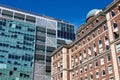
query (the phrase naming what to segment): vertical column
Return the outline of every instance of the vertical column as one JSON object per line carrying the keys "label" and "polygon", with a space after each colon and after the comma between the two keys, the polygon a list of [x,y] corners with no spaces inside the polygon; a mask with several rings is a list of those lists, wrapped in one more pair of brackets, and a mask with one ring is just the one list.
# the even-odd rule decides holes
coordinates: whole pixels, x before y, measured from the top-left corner
{"label": "vertical column", "polygon": [[[116,45],[112,44],[110,46],[111,51],[112,55],[111,53],[113,62],[113,67],[115,78],[115,80],[120,80],[119,75],[117,62],[116,55],[115,49],[116,51],[115,46]],[[114,40],[112,28],[111,25],[112,27],[110,19],[110,14],[108,12],[106,15],[108,28],[108,32],[110,41],[111,42]]]}
{"label": "vertical column", "polygon": [[63,55],[63,62],[62,60],[63,64],[63,80],[67,80],[67,70],[66,72],[67,66],[67,49],[65,48],[62,49]]}
{"label": "vertical column", "polygon": [[53,57],[52,55],[51,62],[51,80],[53,80],[52,76],[54,72],[53,69]]}

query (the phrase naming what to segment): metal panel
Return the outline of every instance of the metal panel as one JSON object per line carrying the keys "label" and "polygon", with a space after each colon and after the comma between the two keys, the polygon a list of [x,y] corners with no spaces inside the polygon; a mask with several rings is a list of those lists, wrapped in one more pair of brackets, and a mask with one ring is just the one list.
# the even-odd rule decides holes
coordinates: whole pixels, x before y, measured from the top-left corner
{"label": "metal panel", "polygon": [[57,47],[57,42],[56,38],[47,37],[46,39],[47,41],[47,46]]}
{"label": "metal panel", "polygon": [[47,21],[46,19],[38,18],[37,19],[37,24],[36,22],[37,26],[43,27],[46,27]]}
{"label": "metal panel", "polygon": [[56,30],[57,24],[57,22],[56,21],[48,20],[47,23],[47,25],[46,25],[48,29],[51,29]]}

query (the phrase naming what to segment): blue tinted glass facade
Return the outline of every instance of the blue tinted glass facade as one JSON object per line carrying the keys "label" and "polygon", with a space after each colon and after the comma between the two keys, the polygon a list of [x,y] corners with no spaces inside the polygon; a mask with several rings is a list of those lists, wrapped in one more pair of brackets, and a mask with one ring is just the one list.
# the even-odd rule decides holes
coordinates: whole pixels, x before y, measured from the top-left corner
{"label": "blue tinted glass facade", "polygon": [[12,20],[0,18],[0,80],[32,80],[33,78],[34,61],[35,45],[35,38],[36,30],[35,25],[18,21],[14,20]]}
{"label": "blue tinted glass facade", "polygon": [[74,26],[72,25],[60,22],[59,21],[57,27],[58,27],[57,31],[58,31],[57,35],[60,39],[61,38],[69,40],[74,40],[75,38]]}

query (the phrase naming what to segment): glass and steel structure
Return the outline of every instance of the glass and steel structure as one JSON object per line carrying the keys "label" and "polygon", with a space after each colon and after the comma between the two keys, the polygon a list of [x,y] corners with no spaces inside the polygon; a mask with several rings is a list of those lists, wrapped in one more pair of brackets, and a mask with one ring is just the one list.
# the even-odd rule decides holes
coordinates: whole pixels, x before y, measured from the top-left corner
{"label": "glass and steel structure", "polygon": [[1,16],[0,21],[0,80],[32,80],[33,78],[33,74],[34,60],[35,44],[35,25],[29,24],[22,22],[9,19],[3,18]]}
{"label": "glass and steel structure", "polygon": [[8,7],[1,5],[0,6],[0,80],[50,80],[51,74],[51,53],[58,47],[63,44],[72,42],[75,39],[74,26],[66,21],[60,20],[46,16],[42,15],[35,14],[21,10]]}

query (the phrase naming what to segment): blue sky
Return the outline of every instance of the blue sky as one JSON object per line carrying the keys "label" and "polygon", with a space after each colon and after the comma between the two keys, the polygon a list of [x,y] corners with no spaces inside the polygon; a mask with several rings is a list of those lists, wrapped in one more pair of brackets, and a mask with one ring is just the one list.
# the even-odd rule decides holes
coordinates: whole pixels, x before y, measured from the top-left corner
{"label": "blue sky", "polygon": [[68,21],[76,26],[77,29],[80,25],[81,24],[85,22],[87,13],[91,10],[96,8],[98,9],[102,9],[104,8],[114,0],[0,0],[0,3],[6,5],[13,7],[14,7],[28,11],[39,14],[43,14],[48,16],[60,19]]}

